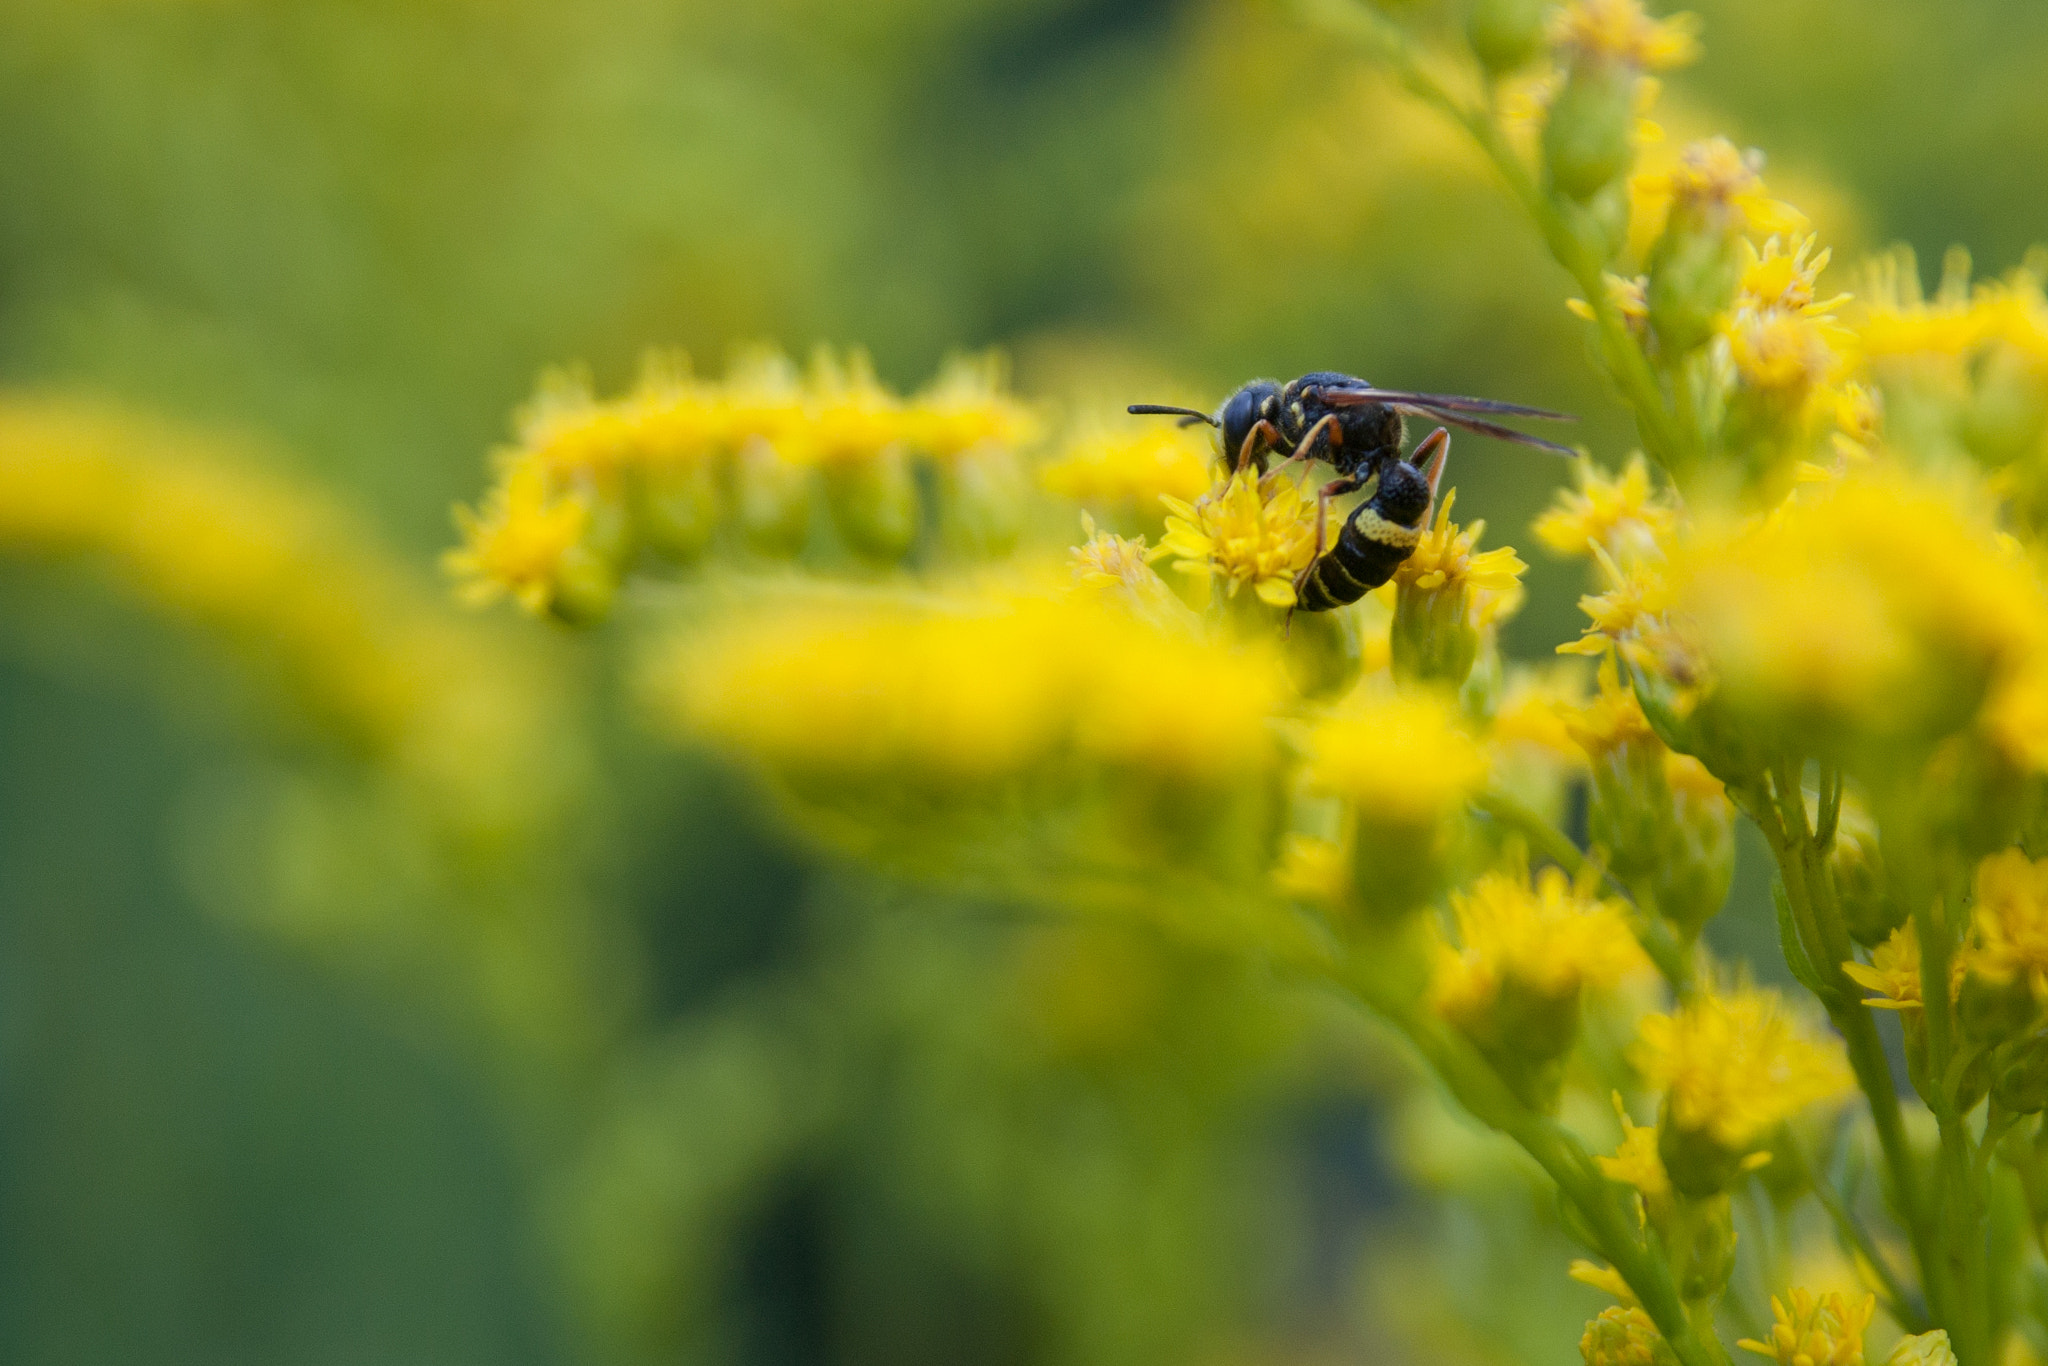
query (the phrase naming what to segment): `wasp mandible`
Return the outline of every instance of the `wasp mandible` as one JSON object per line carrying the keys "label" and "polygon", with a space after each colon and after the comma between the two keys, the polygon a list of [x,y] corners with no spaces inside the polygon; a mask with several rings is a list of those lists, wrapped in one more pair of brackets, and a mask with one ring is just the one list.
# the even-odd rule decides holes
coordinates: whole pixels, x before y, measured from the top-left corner
{"label": "wasp mandible", "polygon": [[[1501,440],[1517,442],[1571,458],[1578,452],[1488,420],[1481,415],[1560,421],[1576,420],[1567,414],[1488,399],[1379,389],[1362,379],[1337,372],[1313,372],[1284,384],[1272,379],[1253,379],[1233,393],[1215,414],[1169,405],[1133,404],[1127,410],[1134,415],[1170,415],[1217,427],[1225,456],[1235,470],[1266,473],[1270,456],[1328,463],[1339,476],[1319,490],[1316,555],[1296,583],[1299,610],[1322,611],[1349,604],[1386,582],[1417,546],[1431,510],[1449,449],[1449,431],[1439,425],[1404,458],[1405,414],[1413,413]],[[1333,546],[1325,542],[1329,500],[1356,491],[1377,480],[1373,493],[1349,514]]]}

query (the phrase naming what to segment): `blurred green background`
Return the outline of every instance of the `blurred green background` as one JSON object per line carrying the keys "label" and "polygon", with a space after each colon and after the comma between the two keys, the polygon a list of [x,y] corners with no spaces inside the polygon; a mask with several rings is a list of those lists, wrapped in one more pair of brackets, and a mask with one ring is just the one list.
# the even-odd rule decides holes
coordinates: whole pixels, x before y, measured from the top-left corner
{"label": "blurred green background", "polygon": [[[1444,1160],[1479,1139],[1445,1128],[1378,1038],[1336,1009],[1131,932],[1061,927],[883,885],[789,847],[737,779],[644,737],[619,681],[620,631],[575,638],[510,619],[448,626],[516,715],[477,792],[435,783],[328,724],[254,638],[199,629],[92,562],[18,556],[0,566],[0,1361],[31,1363],[889,1362],[1568,1361],[1587,1304],[1556,1272],[1564,1243],[1509,1162]],[[345,514],[427,617],[442,611],[432,561],[539,367],[581,357],[614,389],[647,344],[680,344],[711,364],[746,341],[861,343],[906,388],[959,346],[1007,348],[1024,391],[1108,403],[1321,368],[1577,410],[1596,452],[1618,461],[1629,432],[1584,365],[1558,274],[1457,139],[1272,5],[1121,0],[873,0],[856,5],[619,0],[6,0],[0,7],[0,385],[104,399],[234,441],[238,460]],[[1669,83],[1673,135],[1721,131],[1772,150],[1773,186],[1811,209],[1845,256],[1902,239],[1929,261],[1960,240],[1988,273],[2014,265],[2048,222],[2048,9],[2031,0],[1701,0],[1708,58]],[[1562,468],[1473,440],[1458,448],[1459,506],[1516,544]],[[1509,645],[1532,658],[1572,632],[1573,572],[1540,562]]]}

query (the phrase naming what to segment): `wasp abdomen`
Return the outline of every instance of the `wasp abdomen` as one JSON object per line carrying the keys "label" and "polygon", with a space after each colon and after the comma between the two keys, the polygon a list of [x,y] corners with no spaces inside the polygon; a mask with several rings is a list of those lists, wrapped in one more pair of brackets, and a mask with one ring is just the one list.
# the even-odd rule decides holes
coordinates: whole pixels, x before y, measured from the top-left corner
{"label": "wasp abdomen", "polygon": [[1310,611],[1328,610],[1350,604],[1386,582],[1417,547],[1431,500],[1429,483],[1419,471],[1398,461],[1383,470],[1376,494],[1351,512],[1333,546],[1309,568],[1297,590],[1299,609]]}

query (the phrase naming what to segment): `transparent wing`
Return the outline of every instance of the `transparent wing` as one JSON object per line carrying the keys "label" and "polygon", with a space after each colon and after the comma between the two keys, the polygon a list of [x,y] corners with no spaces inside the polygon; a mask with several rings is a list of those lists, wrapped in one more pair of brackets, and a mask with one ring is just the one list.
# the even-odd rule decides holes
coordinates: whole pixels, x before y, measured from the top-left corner
{"label": "transparent wing", "polygon": [[1575,416],[1545,409],[1470,396],[1442,395],[1380,389],[1369,386],[1337,387],[1318,386],[1317,391],[1324,403],[1334,407],[1360,406],[1371,403],[1380,403],[1441,413],[1476,413],[1554,421],[1576,421]]}

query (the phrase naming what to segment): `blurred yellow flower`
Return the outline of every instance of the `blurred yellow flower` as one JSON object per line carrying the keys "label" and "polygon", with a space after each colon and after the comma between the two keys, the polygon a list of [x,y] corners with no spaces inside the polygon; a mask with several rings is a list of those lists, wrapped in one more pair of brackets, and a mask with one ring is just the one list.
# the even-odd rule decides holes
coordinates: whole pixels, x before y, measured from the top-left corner
{"label": "blurred yellow flower", "polygon": [[1070,441],[1053,460],[1039,468],[1039,481],[1047,491],[1074,502],[1099,507],[1114,506],[1151,514],[1163,498],[1194,500],[1210,487],[1216,457],[1204,429],[1183,429],[1153,420],[1114,432],[1101,431]]}
{"label": "blurred yellow flower", "polygon": [[1546,867],[1532,879],[1526,866],[1514,872],[1492,871],[1450,898],[1458,942],[1437,942],[1430,989],[1431,1006],[1444,1018],[1470,1031],[1486,1031],[1505,991],[1527,1007],[1575,1002],[1582,988],[1603,989],[1617,984],[1626,974],[1649,964],[1617,904],[1594,896],[1555,867]]}
{"label": "blurred yellow flower", "polygon": [[1554,552],[1569,556],[1587,555],[1595,544],[1622,561],[1656,552],[1660,541],[1671,533],[1676,521],[1675,509],[1653,490],[1645,458],[1637,451],[1619,475],[1610,475],[1587,459],[1578,464],[1579,491],[1561,491],[1550,508],[1533,524],[1537,537]]}
{"label": "blurred yellow flower", "polygon": [[914,605],[877,594],[851,594],[752,609],[691,636],[658,662],[648,677],[654,701],[689,732],[787,770],[983,783],[1036,770],[1063,755],[1190,779],[1219,780],[1268,761],[1273,750],[1266,719],[1284,689],[1279,666],[1262,652],[1224,650],[1088,601],[985,596]]}
{"label": "blurred yellow flower", "polygon": [[1088,538],[1083,544],[1070,550],[1069,559],[1076,582],[1091,587],[1130,587],[1155,577],[1150,565],[1145,537],[1128,538],[1095,529],[1092,518],[1083,513],[1084,530]]}
{"label": "blurred yellow flower", "polygon": [[[1989,687],[2020,675],[2048,652],[2048,603],[2029,565],[2004,544],[1990,520],[1947,489],[1890,469],[1854,472],[1825,486],[1812,486],[1770,517],[1735,529],[1690,536],[1673,558],[1672,607],[1689,624],[1722,681],[1752,709],[1788,722],[1828,722],[1878,734],[1945,734],[1975,712]],[[1913,554],[1900,554],[1901,537],[1910,538]]]}
{"label": "blurred yellow flower", "polygon": [[2019,849],[2006,849],[1983,860],[1976,868],[1973,881],[1972,939],[1968,953],[1968,967],[1984,976],[2001,982],[2024,976],[2039,994],[2048,990],[2048,859],[2032,862]]}
{"label": "blurred yellow flower", "polygon": [[1853,1083],[1838,1040],[1809,1032],[1775,992],[1746,985],[1729,990],[1703,990],[1669,1014],[1653,1014],[1642,1020],[1632,1057],[1651,1085],[1667,1091],[1670,1122],[1679,1130],[1708,1135],[1729,1152],[1744,1153],[1778,1124],[1813,1103],[1841,1095]]}
{"label": "blurred yellow flower", "polygon": [[1753,1352],[1776,1359],[1780,1366],[1864,1366],[1863,1337],[1875,1312],[1875,1296],[1867,1294],[1855,1300],[1833,1291],[1818,1297],[1803,1289],[1792,1289],[1787,1301],[1773,1295],[1772,1304],[1775,1322],[1768,1343],[1744,1338],[1738,1345]]}
{"label": "blurred yellow flower", "polygon": [[465,544],[444,554],[444,566],[458,579],[461,598],[479,606],[509,593],[528,612],[539,613],[549,609],[561,585],[565,555],[580,541],[589,520],[588,506],[578,498],[550,496],[546,474],[536,457],[520,460],[508,472],[502,484],[488,493],[480,513],[458,505],[454,514]]}
{"label": "blurred yellow flower", "polygon": [[903,438],[912,448],[944,460],[984,444],[1014,449],[1028,445],[1035,437],[1039,426],[1031,410],[1008,392],[1006,368],[999,354],[980,357],[957,357],[949,361],[929,387],[913,397],[902,412]]}
{"label": "blurred yellow flower", "polygon": [[1613,1156],[1597,1156],[1596,1161],[1608,1179],[1633,1187],[1650,1202],[1669,1200],[1674,1192],[1659,1153],[1657,1127],[1636,1125],[1625,1111],[1620,1111],[1619,1096],[1615,1100],[1624,1136]]}
{"label": "blurred yellow flower", "polygon": [[1652,241],[1674,212],[1684,212],[1708,221],[1730,221],[1741,230],[1761,236],[1804,232],[1808,220],[1793,206],[1771,197],[1761,174],[1762,155],[1741,150],[1726,138],[1718,136],[1684,146],[1675,158],[1629,178],[1631,240]]}
{"label": "blurred yellow flower", "polygon": [[1480,749],[1459,725],[1454,707],[1431,692],[1411,694],[1369,693],[1314,729],[1310,738],[1307,777],[1311,790],[1351,800],[1366,820],[1410,826],[1428,826],[1461,806],[1486,780],[1486,764]]}
{"label": "blurred yellow flower", "polygon": [[1610,585],[1604,593],[1583,595],[1577,604],[1590,620],[1580,639],[1557,647],[1558,654],[1600,655],[1657,623],[1671,607],[1671,593],[1663,566],[1651,557],[1638,557],[1619,564],[1602,546],[1592,546],[1593,557]]}
{"label": "blurred yellow flower", "polygon": [[1726,332],[1736,373],[1746,385],[1786,404],[1803,401],[1813,391],[1841,372],[1848,365],[1841,349],[1853,339],[1847,329],[1820,314],[1768,309],[1760,311],[1737,311],[1727,325]]}
{"label": "blurred yellow flower", "polygon": [[1298,482],[1277,471],[1260,479],[1250,470],[1233,474],[1192,504],[1167,497],[1167,533],[1154,555],[1177,557],[1176,568],[1188,574],[1223,580],[1229,595],[1248,584],[1260,600],[1274,607],[1291,607],[1296,602],[1295,579],[1315,558],[1317,501],[1304,495]]}
{"label": "blurred yellow flower", "polygon": [[1618,670],[1611,656],[1602,662],[1598,674],[1598,687],[1593,697],[1582,705],[1563,711],[1561,719],[1567,734],[1589,757],[1597,757],[1623,745],[1648,741],[1657,742],[1632,685],[1620,681]]}
{"label": "blurred yellow flower", "polygon": [[[1913,925],[1909,922],[1898,927],[1872,951],[1871,963],[1845,962],[1842,969],[1855,983],[1878,995],[1863,1001],[1869,1007],[1912,1012],[1920,1011],[1924,1006],[1918,938]],[[1960,954],[1952,963],[1952,990],[1960,984],[1966,966]]]}
{"label": "blurred yellow flower", "polygon": [[1789,252],[1780,236],[1769,237],[1760,249],[1746,237],[1740,244],[1744,259],[1736,309],[1773,310],[1798,314],[1824,315],[1835,312],[1852,297],[1848,293],[1820,299],[1816,289],[1817,280],[1832,258],[1831,248],[1813,252],[1818,236],[1810,233],[1795,239]]}
{"label": "blurred yellow flower", "polygon": [[1683,12],[1658,21],[1646,14],[1638,0],[1572,0],[1554,15],[1550,37],[1562,57],[1624,64],[1646,71],[1668,71],[1695,61],[1699,54],[1697,17]]}

